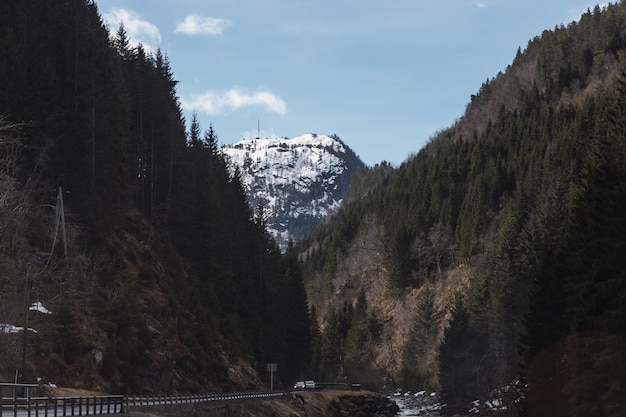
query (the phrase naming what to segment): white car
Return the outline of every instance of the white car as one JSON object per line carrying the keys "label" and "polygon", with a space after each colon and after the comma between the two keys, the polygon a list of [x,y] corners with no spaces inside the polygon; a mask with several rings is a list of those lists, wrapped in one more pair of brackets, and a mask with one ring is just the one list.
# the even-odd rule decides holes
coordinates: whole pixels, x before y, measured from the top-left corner
{"label": "white car", "polygon": [[305,382],[301,381],[297,382],[296,382],[293,387],[295,389],[305,389],[306,387]]}
{"label": "white car", "polygon": [[314,389],[316,386],[315,382],[311,380],[309,380],[304,382],[306,390],[307,389]]}

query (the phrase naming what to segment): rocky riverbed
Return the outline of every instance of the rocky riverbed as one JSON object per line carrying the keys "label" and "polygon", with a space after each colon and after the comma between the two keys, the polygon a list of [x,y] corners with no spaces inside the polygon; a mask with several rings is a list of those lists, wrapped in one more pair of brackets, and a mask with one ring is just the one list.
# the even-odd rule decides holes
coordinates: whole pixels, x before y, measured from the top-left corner
{"label": "rocky riverbed", "polygon": [[442,406],[436,393],[425,391],[419,391],[415,393],[409,392],[404,393],[396,392],[387,396],[399,406],[399,411],[398,416],[401,417],[417,416],[424,417],[439,417],[443,414],[440,413]]}

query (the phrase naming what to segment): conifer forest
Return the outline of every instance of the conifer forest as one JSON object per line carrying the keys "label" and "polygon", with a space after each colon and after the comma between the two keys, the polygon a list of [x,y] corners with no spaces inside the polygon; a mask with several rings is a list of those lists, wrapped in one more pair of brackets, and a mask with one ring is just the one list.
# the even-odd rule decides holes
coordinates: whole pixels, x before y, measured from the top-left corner
{"label": "conifer forest", "polygon": [[[536,34],[504,71],[485,81],[469,99],[464,114],[451,126],[440,131],[398,167],[383,161],[356,174],[341,207],[302,239],[282,251],[267,230],[264,216],[249,207],[238,177],[230,173],[213,126],[201,126],[195,117],[185,120],[176,92],[177,81],[166,55],[131,46],[123,24],[111,37],[93,0],[1,0],[0,5],[0,358],[0,382],[15,380],[79,384],[85,388],[114,393],[166,393],[262,389],[269,384],[266,363],[278,363],[278,384],[287,390],[296,380],[355,381],[372,391],[396,388],[437,390],[449,414],[467,413],[474,400],[498,396],[508,405],[499,416],[619,416],[626,410],[626,1],[592,9],[575,22]],[[4,330],[8,324],[37,329],[26,337]],[[41,302],[52,314],[29,310],[28,305]]]}

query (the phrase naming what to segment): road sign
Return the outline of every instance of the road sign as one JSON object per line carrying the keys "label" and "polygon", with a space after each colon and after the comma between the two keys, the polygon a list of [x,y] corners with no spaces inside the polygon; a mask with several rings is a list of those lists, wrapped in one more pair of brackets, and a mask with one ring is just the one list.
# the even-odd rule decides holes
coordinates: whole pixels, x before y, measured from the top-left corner
{"label": "road sign", "polygon": [[270,372],[271,376],[271,380],[270,383],[271,383],[270,387],[270,391],[273,391],[273,373],[277,371],[277,363],[268,363],[267,366],[267,371]]}

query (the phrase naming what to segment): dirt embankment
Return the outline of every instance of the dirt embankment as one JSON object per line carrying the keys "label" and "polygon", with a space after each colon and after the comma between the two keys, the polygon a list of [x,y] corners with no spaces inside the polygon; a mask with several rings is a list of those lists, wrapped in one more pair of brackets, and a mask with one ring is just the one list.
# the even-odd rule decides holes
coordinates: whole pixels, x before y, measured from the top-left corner
{"label": "dirt embankment", "polygon": [[398,412],[398,406],[386,397],[375,393],[363,391],[354,392],[346,391],[326,391],[324,392],[310,392],[295,394],[277,398],[258,400],[249,400],[219,404],[200,404],[185,406],[133,409],[127,415],[131,417],[392,417]]}

